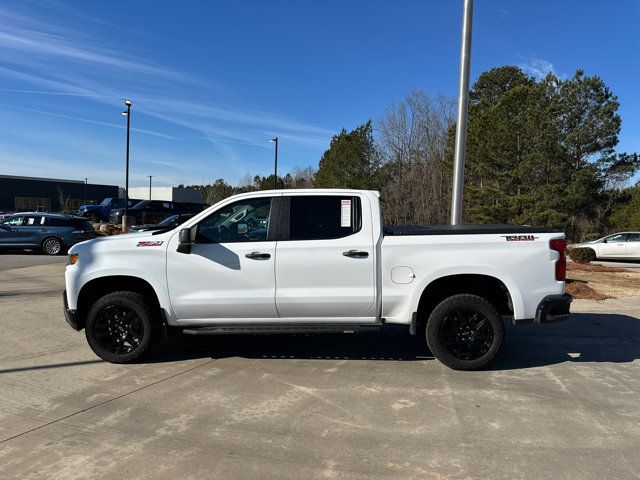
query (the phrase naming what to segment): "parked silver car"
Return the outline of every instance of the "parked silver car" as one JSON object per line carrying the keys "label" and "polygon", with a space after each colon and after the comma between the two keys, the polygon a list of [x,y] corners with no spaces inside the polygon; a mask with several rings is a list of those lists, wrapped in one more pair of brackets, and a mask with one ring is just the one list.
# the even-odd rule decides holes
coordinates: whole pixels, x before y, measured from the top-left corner
{"label": "parked silver car", "polygon": [[96,237],[95,232],[90,221],[84,218],[66,215],[45,213],[17,213],[0,222],[0,249],[16,249],[20,248],[39,249],[49,255],[63,254],[66,249],[79,242]]}
{"label": "parked silver car", "polygon": [[608,259],[633,260],[640,260],[640,232],[620,232],[596,240],[580,243],[572,246],[575,248],[589,248],[594,251],[597,259],[608,260]]}

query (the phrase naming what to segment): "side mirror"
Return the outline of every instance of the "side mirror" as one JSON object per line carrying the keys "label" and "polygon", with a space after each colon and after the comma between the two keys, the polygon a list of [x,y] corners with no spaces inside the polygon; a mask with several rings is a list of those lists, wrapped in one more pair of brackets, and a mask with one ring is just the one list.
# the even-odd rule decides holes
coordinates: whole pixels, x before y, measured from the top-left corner
{"label": "side mirror", "polygon": [[603,243],[608,243],[608,240],[607,239],[603,239]]}
{"label": "side mirror", "polygon": [[191,251],[191,247],[192,243],[191,238],[191,229],[186,228],[179,231],[178,236],[179,243],[177,248],[177,252],[182,253],[189,254]]}

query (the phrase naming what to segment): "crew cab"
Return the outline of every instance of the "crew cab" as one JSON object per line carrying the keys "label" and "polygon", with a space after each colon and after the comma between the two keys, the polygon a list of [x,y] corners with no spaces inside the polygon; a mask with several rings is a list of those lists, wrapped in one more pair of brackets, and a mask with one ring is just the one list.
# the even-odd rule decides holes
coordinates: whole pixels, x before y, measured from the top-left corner
{"label": "crew cab", "polygon": [[571,298],[565,291],[565,234],[539,228],[504,225],[474,225],[418,227],[383,227],[377,191],[317,189],[263,191],[234,195],[201,212],[176,229],[100,238],[72,246],[65,274],[64,310],[67,322],[76,330],[84,328],[89,345],[100,358],[115,363],[132,362],[148,352],[166,331],[176,330],[193,335],[252,333],[341,332],[350,333],[378,329],[386,323],[406,325],[410,333],[423,336],[435,357],[451,368],[465,370],[482,368],[495,358],[504,340],[504,320],[520,323],[544,323],[568,318]]}

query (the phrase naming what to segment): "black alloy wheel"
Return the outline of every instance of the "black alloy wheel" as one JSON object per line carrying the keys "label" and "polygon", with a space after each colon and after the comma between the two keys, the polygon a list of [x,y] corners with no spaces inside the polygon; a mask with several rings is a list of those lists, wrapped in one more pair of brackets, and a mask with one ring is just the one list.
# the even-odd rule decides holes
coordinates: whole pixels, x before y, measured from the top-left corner
{"label": "black alloy wheel", "polygon": [[126,354],[130,353],[140,346],[144,333],[144,323],[138,314],[133,310],[124,306],[116,306],[112,305],[102,310],[96,319],[94,326],[96,340],[109,352],[118,355]]}
{"label": "black alloy wheel", "polygon": [[439,334],[442,343],[447,349],[452,354],[457,358],[463,360],[475,360],[486,354],[489,350],[493,342],[494,336],[494,331],[491,322],[483,315],[477,311],[461,309],[452,312],[444,318],[441,324]]}
{"label": "black alloy wheel", "polygon": [[90,347],[101,359],[114,363],[127,363],[135,361],[145,355],[158,343],[162,336],[163,330],[158,307],[149,303],[142,294],[130,291],[115,291],[107,294],[96,300],[90,308],[86,317],[85,334]]}
{"label": "black alloy wheel", "polygon": [[486,299],[477,295],[469,294],[456,294],[442,300],[432,311],[427,321],[426,330],[426,336],[428,347],[437,359],[448,367],[457,370],[476,370],[489,364],[497,355],[503,342],[505,334],[503,319],[497,309]]}

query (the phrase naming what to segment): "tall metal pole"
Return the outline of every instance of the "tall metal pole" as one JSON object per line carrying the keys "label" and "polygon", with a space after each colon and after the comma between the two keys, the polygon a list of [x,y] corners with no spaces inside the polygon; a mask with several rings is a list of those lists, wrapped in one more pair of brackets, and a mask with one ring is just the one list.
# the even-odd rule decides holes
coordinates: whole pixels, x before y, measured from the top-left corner
{"label": "tall metal pole", "polygon": [[464,170],[466,146],[469,83],[471,50],[472,30],[473,0],[464,0],[464,5],[462,31],[462,41],[460,59],[460,67],[458,101],[454,164],[453,184],[451,214],[451,225],[458,225],[462,223],[464,176]]}
{"label": "tall metal pole", "polygon": [[85,178],[84,187],[84,203],[87,204],[87,188],[88,178]]}
{"label": "tall metal pole", "polygon": [[275,157],[274,178],[274,189],[278,189],[277,185],[278,177],[277,173],[278,153],[278,144],[279,140],[278,137],[276,137],[271,140],[276,143],[275,144]]}
{"label": "tall metal pole", "polygon": [[122,218],[122,226],[124,231],[126,231],[128,227],[128,205],[129,199],[128,195],[129,177],[129,155],[130,133],[131,105],[131,100],[124,100],[127,107],[126,115],[127,117],[126,150],[126,168],[125,191],[125,203],[124,214]]}
{"label": "tall metal pole", "polygon": [[152,194],[151,195],[152,189],[152,181],[153,175],[148,175],[149,181],[149,200],[151,200]]}

